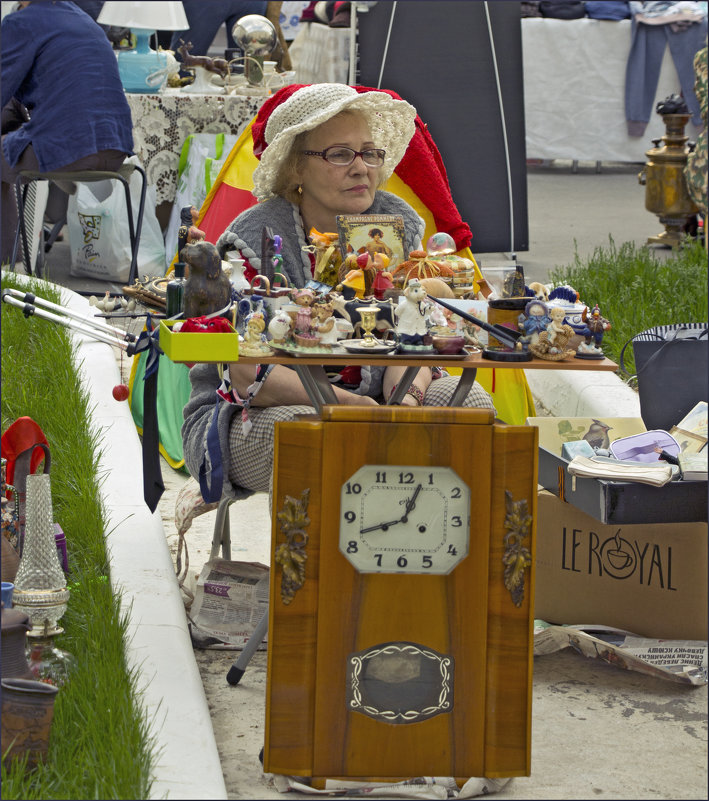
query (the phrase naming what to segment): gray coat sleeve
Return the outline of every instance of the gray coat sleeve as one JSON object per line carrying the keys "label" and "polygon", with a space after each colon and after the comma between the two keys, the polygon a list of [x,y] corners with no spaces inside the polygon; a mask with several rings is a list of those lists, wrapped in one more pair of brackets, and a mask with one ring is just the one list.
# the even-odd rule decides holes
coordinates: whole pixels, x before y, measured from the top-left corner
{"label": "gray coat sleeve", "polygon": [[185,463],[191,475],[198,480],[200,472],[200,467],[204,465],[207,482],[211,485],[214,465],[210,460],[207,444],[207,437],[218,403],[218,437],[223,476],[222,497],[243,498],[251,495],[252,491],[231,483],[228,478],[228,466],[229,430],[234,414],[240,411],[241,407],[227,402],[217,396],[216,391],[220,383],[217,367],[213,364],[198,364],[191,368],[189,376],[192,387],[190,397],[183,411],[184,421],[181,430]]}

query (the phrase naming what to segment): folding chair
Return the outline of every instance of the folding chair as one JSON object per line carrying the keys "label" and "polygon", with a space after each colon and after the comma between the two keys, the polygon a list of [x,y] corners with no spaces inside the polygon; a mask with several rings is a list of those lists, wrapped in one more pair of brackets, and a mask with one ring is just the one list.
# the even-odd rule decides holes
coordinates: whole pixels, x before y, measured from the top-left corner
{"label": "folding chair", "polygon": [[[137,276],[138,251],[143,220],[147,187],[147,179],[144,169],[136,164],[124,163],[118,171],[88,170],[72,172],[58,171],[43,172],[26,170],[20,171],[15,182],[18,211],[18,227],[15,238],[11,263],[12,270],[17,260],[20,238],[22,239],[23,261],[28,276],[33,274],[30,256],[31,250],[28,239],[25,215],[25,204],[29,187],[33,182],[41,180],[58,182],[87,183],[108,180],[121,181],[125,193],[131,251],[131,263],[128,284],[133,284]],[[50,248],[67,220],[57,222],[47,238],[42,227],[40,246],[38,250],[35,273],[37,277],[41,277],[44,253]],[[136,218],[134,222],[129,182],[133,171],[138,171],[142,178],[140,199]]]}

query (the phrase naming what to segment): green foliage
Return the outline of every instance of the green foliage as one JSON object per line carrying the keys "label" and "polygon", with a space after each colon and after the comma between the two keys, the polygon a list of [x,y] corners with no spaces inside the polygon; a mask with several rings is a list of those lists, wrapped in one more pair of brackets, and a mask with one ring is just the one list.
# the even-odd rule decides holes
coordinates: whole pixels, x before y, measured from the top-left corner
{"label": "green foliage", "polygon": [[[675,253],[663,258],[647,247],[638,247],[629,241],[617,247],[610,236],[608,247],[597,247],[589,258],[583,263],[576,252],[573,264],[556,268],[550,272],[550,279],[555,285],[568,284],[579,292],[581,300],[591,308],[598,303],[602,316],[610,321],[612,328],[605,332],[602,345],[605,355],[618,363],[623,345],[635,335],[651,327],[679,323],[708,322],[707,286],[707,252],[700,242],[690,241]],[[630,375],[635,372],[632,347],[628,346],[624,355],[624,364]]]}
{"label": "green foliage", "polygon": [[[128,621],[110,587],[109,567],[104,538],[108,518],[99,494],[101,435],[91,424],[88,396],[78,379],[75,354],[68,331],[56,324],[33,316],[26,320],[19,309],[2,303],[2,430],[20,416],[29,416],[40,425],[50,445],[52,459],[50,472],[54,518],[67,534],[71,598],[61,624],[65,630],[55,643],[75,657],[76,666],[57,696],[47,763],[28,774],[20,763],[2,767],[2,798],[7,799],[116,799],[149,797],[153,737],[139,698],[136,671],[127,666],[125,656]],[[59,294],[43,284],[22,285],[9,276],[2,286],[37,292],[45,299],[59,304]]]}

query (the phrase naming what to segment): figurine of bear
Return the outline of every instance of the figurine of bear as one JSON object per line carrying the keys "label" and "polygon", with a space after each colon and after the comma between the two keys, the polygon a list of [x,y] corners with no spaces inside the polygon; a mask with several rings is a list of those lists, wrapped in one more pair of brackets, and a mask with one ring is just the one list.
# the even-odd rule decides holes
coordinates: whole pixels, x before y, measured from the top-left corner
{"label": "figurine of bear", "polygon": [[204,241],[186,245],[180,252],[180,259],[189,266],[189,276],[184,287],[184,318],[190,318],[212,314],[228,306],[231,300],[231,284],[227,275],[222,269],[220,256],[214,244]]}

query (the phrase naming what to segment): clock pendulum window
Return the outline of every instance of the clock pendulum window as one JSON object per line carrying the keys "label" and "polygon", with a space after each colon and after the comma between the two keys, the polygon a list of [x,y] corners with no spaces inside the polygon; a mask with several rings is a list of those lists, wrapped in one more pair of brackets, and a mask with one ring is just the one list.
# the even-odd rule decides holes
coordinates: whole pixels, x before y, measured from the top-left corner
{"label": "clock pendulum window", "polygon": [[277,425],[274,462],[273,523],[264,771],[310,778],[315,787],[328,779],[396,781],[423,775],[453,777],[461,783],[474,776],[487,778],[530,775],[534,521],[537,485],[537,428],[496,424],[491,409],[325,406],[321,414]]}

